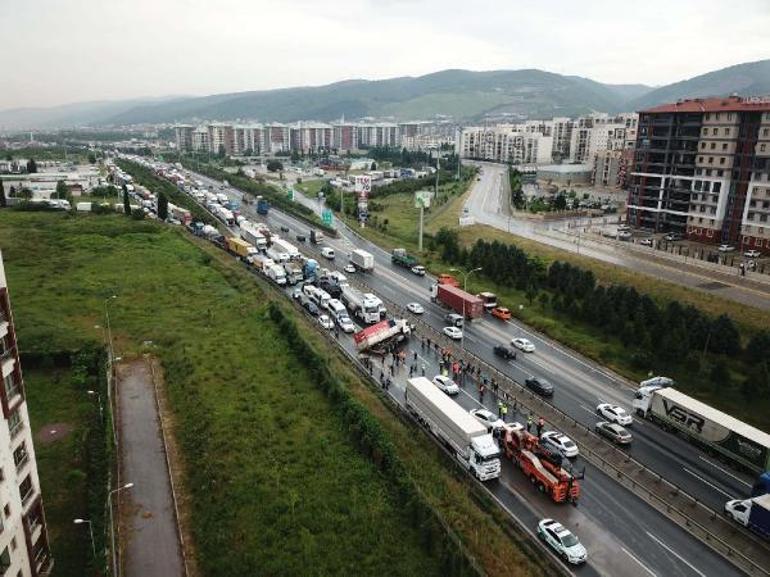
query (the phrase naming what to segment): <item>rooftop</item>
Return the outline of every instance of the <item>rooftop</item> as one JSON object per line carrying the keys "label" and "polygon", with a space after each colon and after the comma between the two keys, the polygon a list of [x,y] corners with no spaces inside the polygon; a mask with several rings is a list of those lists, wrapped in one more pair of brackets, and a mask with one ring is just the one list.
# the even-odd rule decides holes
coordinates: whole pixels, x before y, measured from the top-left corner
{"label": "rooftop", "polygon": [[731,96],[727,97],[699,98],[682,100],[672,103],[661,105],[641,111],[648,113],[693,112],[752,111],[770,111],[770,96],[761,96],[745,97]]}

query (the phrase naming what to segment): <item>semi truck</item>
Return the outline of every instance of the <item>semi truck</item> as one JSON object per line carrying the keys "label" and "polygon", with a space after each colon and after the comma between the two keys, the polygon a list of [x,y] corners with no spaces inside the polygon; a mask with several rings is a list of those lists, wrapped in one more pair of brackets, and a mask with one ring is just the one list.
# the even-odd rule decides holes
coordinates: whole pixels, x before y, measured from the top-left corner
{"label": "semi truck", "polygon": [[227,237],[225,243],[227,251],[243,260],[247,259],[258,253],[257,249],[249,243],[237,237]]}
{"label": "semi truck", "polygon": [[487,427],[479,422],[456,402],[450,398],[425,377],[418,377],[407,380],[405,399],[407,410],[422,424],[426,427],[446,446],[454,453],[459,462],[477,478],[482,481],[498,478],[501,471],[500,450],[496,441],[487,431]]}
{"label": "semi truck", "polygon": [[384,346],[396,342],[400,342],[407,338],[411,332],[411,328],[406,319],[387,319],[368,327],[354,334],[354,341],[356,349],[359,352],[370,350],[377,352],[381,351]]}
{"label": "semi truck", "polygon": [[272,263],[265,266],[264,271],[268,278],[272,280],[277,284],[281,286],[286,285],[286,274],[284,268],[280,265],[276,263]]}
{"label": "semi truck", "polygon": [[347,285],[342,287],[342,291],[340,299],[353,316],[368,324],[372,324],[380,321],[381,319],[379,303],[369,298],[356,288]]}
{"label": "semi truck", "polygon": [[313,282],[317,277],[318,264],[317,260],[311,258],[306,260],[302,268],[304,279]]}
{"label": "semi truck", "polygon": [[297,263],[291,261],[283,263],[283,268],[286,274],[286,282],[291,285],[294,285],[304,280],[304,277],[302,267]]}
{"label": "semi truck", "polygon": [[374,258],[372,254],[366,251],[359,249],[351,251],[349,259],[352,264],[359,270],[367,272],[374,269]]}
{"label": "semi truck", "polygon": [[241,238],[250,243],[260,250],[267,250],[267,239],[253,224],[248,221],[242,221],[240,225],[240,232]]}
{"label": "semi truck", "polygon": [[743,500],[730,500],[725,505],[725,514],[730,518],[741,524],[766,539],[770,539],[770,494],[766,494],[761,496]]}
{"label": "semi truck", "polygon": [[314,229],[310,229],[310,242],[313,244],[317,244],[321,243],[324,239],[324,237],[323,233]]}
{"label": "semi truck", "polygon": [[274,248],[281,252],[288,254],[290,259],[297,259],[300,257],[300,253],[296,246],[287,241],[276,236],[272,240],[272,244],[271,248]]}
{"label": "semi truck", "polygon": [[401,248],[397,248],[392,250],[391,260],[394,265],[403,267],[409,269],[419,264],[417,259],[413,256],[407,253],[406,249]]}
{"label": "semi truck", "polygon": [[666,429],[679,433],[693,443],[720,454],[722,458],[737,467],[761,474],[770,469],[770,435],[695,399],[686,395],[672,387],[662,387],[658,385],[640,386],[635,395],[633,406],[638,416],[649,419]]}
{"label": "semi truck", "polygon": [[257,196],[257,213],[263,215],[267,215],[269,210],[269,202],[261,196]]}
{"label": "semi truck", "polygon": [[495,293],[489,292],[482,292],[475,295],[482,300],[483,306],[485,310],[491,310],[497,307],[497,297]]}
{"label": "semi truck", "polygon": [[442,304],[450,308],[459,314],[463,315],[468,319],[473,319],[481,317],[484,311],[484,306],[483,302],[480,298],[465,291],[451,284],[447,283],[441,284],[437,283],[431,286],[431,300]]}
{"label": "semi truck", "polygon": [[562,466],[562,456],[541,447],[537,436],[527,432],[520,423],[506,424],[503,430],[503,446],[506,456],[513,461],[524,474],[539,491],[548,495],[554,502],[559,503],[570,501],[576,503],[580,493],[580,487],[577,476],[566,470]]}

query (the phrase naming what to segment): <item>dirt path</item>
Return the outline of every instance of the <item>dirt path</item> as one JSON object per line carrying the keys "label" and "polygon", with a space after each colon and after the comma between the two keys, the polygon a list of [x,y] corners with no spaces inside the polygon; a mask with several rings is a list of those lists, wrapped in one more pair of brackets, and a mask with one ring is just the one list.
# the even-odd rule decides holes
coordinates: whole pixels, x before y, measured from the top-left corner
{"label": "dirt path", "polygon": [[121,483],[134,482],[132,490],[121,492],[121,548],[123,552],[123,576],[128,577],[183,577],[184,571],[176,515],[153,381],[149,360],[137,359],[122,363],[118,367],[117,399],[119,415],[121,454]]}

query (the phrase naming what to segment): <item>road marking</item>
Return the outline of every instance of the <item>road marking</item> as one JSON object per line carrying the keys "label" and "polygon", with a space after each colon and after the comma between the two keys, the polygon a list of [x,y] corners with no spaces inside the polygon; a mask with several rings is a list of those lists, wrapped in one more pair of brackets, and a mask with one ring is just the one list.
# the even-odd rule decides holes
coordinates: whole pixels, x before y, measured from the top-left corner
{"label": "road marking", "polygon": [[656,573],[655,573],[635,556],[629,551],[624,547],[621,546],[621,549],[630,557],[635,561],[645,570],[651,575],[654,577],[657,577]]}
{"label": "road marking", "polygon": [[699,474],[692,471],[686,467],[683,467],[683,470],[687,473],[701,481],[703,483],[711,487],[726,496],[730,499],[734,498],[734,496],[728,493],[712,483],[706,480]]}
{"label": "road marking", "polygon": [[699,459],[719,470],[723,473],[729,476],[747,487],[751,488],[752,486],[751,484],[733,474],[722,467],[699,455]]}
{"label": "road marking", "polygon": [[596,411],[595,410],[588,407],[581,403],[580,405],[579,403],[580,408],[581,408],[586,411],[593,415],[596,415]]}
{"label": "road marking", "polygon": [[645,533],[654,541],[669,552],[676,557],[691,569],[697,574],[702,577],[706,577],[706,575],[664,543],[654,535],[648,531]]}

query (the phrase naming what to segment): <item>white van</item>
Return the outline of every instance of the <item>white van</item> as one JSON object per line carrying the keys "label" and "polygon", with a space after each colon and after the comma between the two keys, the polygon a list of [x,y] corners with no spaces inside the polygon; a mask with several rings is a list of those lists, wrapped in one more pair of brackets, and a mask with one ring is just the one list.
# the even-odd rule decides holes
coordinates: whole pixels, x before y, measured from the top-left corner
{"label": "white van", "polygon": [[327,308],[332,314],[336,318],[341,314],[347,315],[347,311],[345,307],[340,300],[336,299],[330,299],[327,304]]}
{"label": "white van", "polygon": [[333,249],[329,247],[323,247],[321,250],[321,254],[326,258],[332,261],[335,257],[335,253]]}

